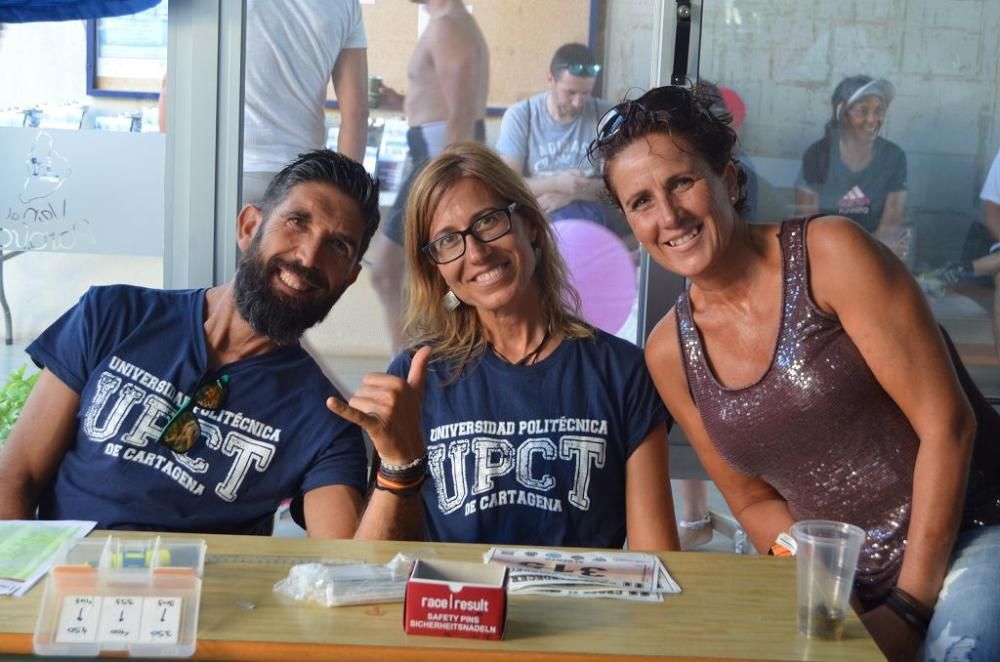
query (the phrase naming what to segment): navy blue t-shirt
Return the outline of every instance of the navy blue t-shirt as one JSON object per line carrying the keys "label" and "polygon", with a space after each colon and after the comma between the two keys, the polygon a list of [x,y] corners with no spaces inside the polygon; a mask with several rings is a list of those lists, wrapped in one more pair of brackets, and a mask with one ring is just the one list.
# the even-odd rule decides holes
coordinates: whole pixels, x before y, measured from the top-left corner
{"label": "navy blue t-shirt", "polygon": [[54,483],[39,505],[39,518],[97,520],[99,528],[230,533],[269,533],[273,514],[282,500],[325,485],[342,484],[363,491],[365,483],[365,452],[359,428],[327,411],[324,398],[336,392],[315,362],[298,344],[228,364],[215,373],[229,375],[228,394],[222,408],[212,411],[194,407],[202,435],[187,454],[177,454],[155,440],[164,426],[207,373],[208,354],[203,326],[205,290],[164,291],[121,285],[92,288],[26,350],[31,357],[81,396],[76,436],[60,465]]}
{"label": "navy blue t-shirt", "polygon": [[[428,449],[430,477],[422,492],[429,537],[433,541],[499,544],[622,547],[626,536],[625,468],[628,457],[655,426],[663,426],[668,416],[645,367],[640,348],[600,331],[594,339],[563,340],[549,357],[529,367],[506,364],[491,351],[476,359],[452,382],[452,367],[431,361],[428,369],[422,422]],[[409,373],[410,357],[406,352],[395,358],[388,371],[403,378]]]}

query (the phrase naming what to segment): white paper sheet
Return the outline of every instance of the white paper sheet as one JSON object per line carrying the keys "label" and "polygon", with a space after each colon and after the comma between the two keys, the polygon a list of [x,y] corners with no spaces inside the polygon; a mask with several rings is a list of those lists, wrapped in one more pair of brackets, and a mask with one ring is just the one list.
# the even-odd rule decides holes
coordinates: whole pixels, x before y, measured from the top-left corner
{"label": "white paper sheet", "polygon": [[11,520],[0,522],[0,595],[22,596],[47,573],[53,564],[59,551],[66,542],[86,536],[97,524],[93,521],[57,521]]}

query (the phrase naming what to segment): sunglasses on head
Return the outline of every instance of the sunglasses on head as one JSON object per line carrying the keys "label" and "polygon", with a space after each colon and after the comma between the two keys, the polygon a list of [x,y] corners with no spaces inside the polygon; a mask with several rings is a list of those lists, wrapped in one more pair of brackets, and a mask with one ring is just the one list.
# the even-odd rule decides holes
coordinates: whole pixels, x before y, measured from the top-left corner
{"label": "sunglasses on head", "polygon": [[602,68],[600,64],[591,64],[567,63],[559,66],[558,69],[568,71],[571,75],[579,77],[596,77],[600,72]]}
{"label": "sunglasses on head", "polygon": [[602,148],[618,135],[620,131],[634,120],[642,113],[653,113],[662,112],[668,114],[663,119],[664,124],[674,129],[679,127],[675,124],[680,118],[670,118],[669,114],[680,110],[691,103],[704,120],[714,124],[720,122],[729,123],[725,116],[727,112],[723,107],[718,109],[720,114],[714,113],[701,98],[693,98],[692,92],[687,88],[675,85],[651,89],[637,99],[624,101],[609,109],[598,121],[597,129],[596,148]]}
{"label": "sunglasses on head", "polygon": [[691,95],[689,90],[683,87],[670,85],[652,89],[641,96],[637,99],[624,101],[610,108],[600,119],[597,126],[597,143],[599,147],[616,136],[620,130],[640,113],[645,113],[671,109],[688,101]]}
{"label": "sunglasses on head", "polygon": [[213,381],[206,382],[203,378],[193,397],[188,398],[178,411],[172,415],[158,437],[155,443],[162,443],[173,451],[182,454],[186,453],[194,446],[201,434],[201,426],[193,412],[194,405],[209,411],[219,409],[224,403],[228,390],[229,376],[224,374]]}

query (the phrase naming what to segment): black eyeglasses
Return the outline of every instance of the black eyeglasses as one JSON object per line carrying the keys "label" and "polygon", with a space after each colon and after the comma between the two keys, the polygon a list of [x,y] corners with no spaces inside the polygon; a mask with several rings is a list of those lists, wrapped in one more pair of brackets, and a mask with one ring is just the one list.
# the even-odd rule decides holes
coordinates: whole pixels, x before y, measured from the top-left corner
{"label": "black eyeglasses", "polygon": [[596,77],[600,72],[603,67],[599,64],[566,63],[558,66],[557,70],[567,70],[571,75],[579,77]]}
{"label": "black eyeglasses", "polygon": [[509,233],[512,227],[511,222],[513,212],[517,209],[518,203],[514,202],[506,207],[489,210],[473,220],[466,230],[450,232],[441,236],[425,245],[422,250],[432,261],[438,264],[445,264],[460,258],[466,252],[466,237],[471,234],[475,239],[482,243],[487,243],[497,240]]}
{"label": "black eyeglasses", "polygon": [[[645,113],[672,109],[689,102],[691,95],[689,90],[680,86],[671,85],[652,89],[635,100],[626,100],[610,108],[598,121],[596,143],[599,148],[615,137],[622,128],[631,121],[641,112]],[[695,105],[704,113],[711,115],[710,111],[697,102]]]}
{"label": "black eyeglasses", "polygon": [[224,403],[228,390],[229,376],[224,374],[213,381],[201,384],[196,390],[194,397],[189,397],[182,406],[169,420],[157,439],[157,443],[162,443],[175,452],[182,454],[187,453],[197,441],[201,432],[200,423],[192,411],[194,405],[207,410],[215,410],[220,408]]}

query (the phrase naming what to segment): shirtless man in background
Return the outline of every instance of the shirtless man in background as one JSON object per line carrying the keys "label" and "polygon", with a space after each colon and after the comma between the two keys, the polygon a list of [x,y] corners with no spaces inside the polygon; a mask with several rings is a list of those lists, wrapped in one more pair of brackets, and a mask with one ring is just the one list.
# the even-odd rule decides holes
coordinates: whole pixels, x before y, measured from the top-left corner
{"label": "shirtless man in background", "polygon": [[426,6],[430,21],[417,43],[408,65],[409,90],[405,96],[384,85],[381,90],[380,108],[404,111],[410,128],[407,135],[412,167],[397,196],[394,206],[382,223],[383,237],[373,247],[371,275],[373,285],[382,303],[390,333],[393,354],[402,348],[401,325],[405,211],[410,184],[424,164],[453,143],[473,139],[485,141],[484,121],[489,84],[489,56],[487,44],[477,24],[461,0],[412,0]]}

